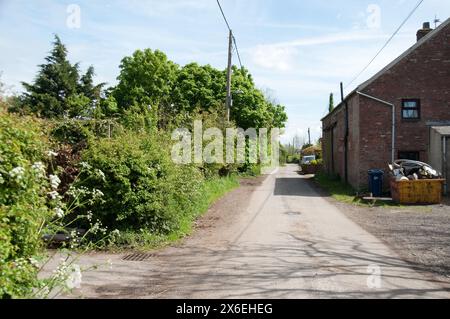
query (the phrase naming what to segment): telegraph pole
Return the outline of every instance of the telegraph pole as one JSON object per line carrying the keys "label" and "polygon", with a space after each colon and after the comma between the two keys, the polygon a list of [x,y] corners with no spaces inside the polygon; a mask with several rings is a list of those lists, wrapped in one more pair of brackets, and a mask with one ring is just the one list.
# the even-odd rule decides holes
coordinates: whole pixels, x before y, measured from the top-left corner
{"label": "telegraph pole", "polygon": [[309,145],[311,145],[311,139],[310,128],[308,128],[308,133]]}
{"label": "telegraph pole", "polygon": [[226,100],[227,116],[227,120],[229,123],[230,119],[230,116],[232,104],[231,84],[232,76],[232,58],[233,40],[233,36],[232,31],[230,28],[229,35],[229,39],[228,56],[227,77],[227,89],[226,87],[227,93]]}

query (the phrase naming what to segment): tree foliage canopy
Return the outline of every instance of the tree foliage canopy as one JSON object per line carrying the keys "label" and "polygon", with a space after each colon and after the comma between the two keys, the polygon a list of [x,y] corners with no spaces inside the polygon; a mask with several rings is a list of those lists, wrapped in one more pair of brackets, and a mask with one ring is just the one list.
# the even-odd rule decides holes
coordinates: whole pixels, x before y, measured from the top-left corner
{"label": "tree foliage canopy", "polygon": [[27,92],[21,98],[21,111],[30,111],[44,118],[54,118],[82,116],[88,116],[92,111],[100,97],[100,92],[104,84],[93,85],[94,68],[90,66],[85,75],[80,76],[78,63],[72,65],[66,56],[68,52],[66,47],[56,34],[53,44],[53,48],[49,56],[45,57],[46,63],[39,66],[39,70],[36,78],[33,84],[26,83],[22,83]]}
{"label": "tree foliage canopy", "polygon": [[[196,63],[191,63],[181,68],[173,62],[170,61],[164,53],[147,49],[143,51],[138,50],[130,57],[124,58],[120,67],[121,72],[118,78],[119,82],[113,93],[121,112],[133,109],[138,112],[145,113],[152,109],[157,110],[159,115],[176,117],[177,114],[186,113],[193,117],[198,110],[208,112],[218,111],[225,108],[224,102],[226,97],[226,72],[216,69],[209,65],[201,66]],[[232,87],[233,93],[233,106],[231,112],[231,119],[241,128],[284,127],[287,117],[283,106],[272,103],[256,86],[248,70],[233,67]]]}
{"label": "tree foliage canopy", "polygon": [[[44,118],[81,117],[101,118],[120,117],[126,122],[137,123],[143,122],[163,129],[173,122],[185,124],[192,121],[198,113],[225,113],[226,85],[226,71],[217,69],[209,65],[202,65],[191,63],[181,67],[172,61],[161,51],[148,49],[135,51],[133,55],[123,58],[121,62],[117,85],[103,92],[104,83],[94,85],[95,70],[91,65],[84,74],[80,74],[79,65],[70,63],[67,57],[67,49],[58,36],[55,37],[52,50],[41,66],[33,84],[23,83],[26,93],[21,96],[20,111],[24,113],[30,111]],[[260,90],[256,86],[251,75],[247,69],[233,67],[232,86],[233,103],[231,113],[231,120],[240,128],[263,128],[284,127],[287,117],[284,107],[273,101]]]}

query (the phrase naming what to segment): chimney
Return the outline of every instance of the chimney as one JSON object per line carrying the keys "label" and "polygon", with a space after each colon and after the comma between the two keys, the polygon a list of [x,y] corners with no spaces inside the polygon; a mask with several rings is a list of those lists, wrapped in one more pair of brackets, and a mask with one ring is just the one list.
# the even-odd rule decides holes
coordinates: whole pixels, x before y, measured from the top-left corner
{"label": "chimney", "polygon": [[434,30],[432,28],[431,30],[430,24],[429,22],[425,22],[423,25],[423,28],[417,31],[417,41],[419,41],[429,33]]}

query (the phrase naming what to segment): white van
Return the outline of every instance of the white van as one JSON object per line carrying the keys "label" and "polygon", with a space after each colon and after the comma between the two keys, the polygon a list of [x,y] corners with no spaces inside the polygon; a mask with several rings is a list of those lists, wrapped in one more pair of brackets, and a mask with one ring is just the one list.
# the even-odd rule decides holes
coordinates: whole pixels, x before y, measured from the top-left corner
{"label": "white van", "polygon": [[312,156],[303,156],[302,161],[301,159],[301,163],[302,165],[306,164],[307,165],[311,163],[311,162],[316,160],[316,156],[314,155],[310,155]]}

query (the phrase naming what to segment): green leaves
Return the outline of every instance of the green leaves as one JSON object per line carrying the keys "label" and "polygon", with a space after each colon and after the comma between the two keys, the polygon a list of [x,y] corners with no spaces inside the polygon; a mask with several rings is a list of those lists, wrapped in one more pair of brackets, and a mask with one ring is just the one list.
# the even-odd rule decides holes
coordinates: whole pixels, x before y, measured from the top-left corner
{"label": "green leaves", "polygon": [[204,110],[209,111],[215,108],[225,100],[225,93],[224,89],[226,85],[226,81],[224,73],[211,67],[210,65],[200,66],[196,63],[192,63],[185,66],[178,72],[176,82],[172,94],[175,107],[179,110],[186,110],[192,113],[195,108],[200,108]]}
{"label": "green leaves", "polygon": [[41,117],[46,118],[61,118],[65,116],[71,117],[82,116],[91,116],[96,103],[100,100],[100,93],[104,84],[93,85],[94,68],[90,66],[87,71],[80,79],[79,70],[79,65],[70,63],[67,58],[67,49],[56,34],[51,53],[45,59],[47,63],[40,65],[38,74],[33,84],[22,83],[27,92],[21,96],[21,105],[16,111],[20,111],[29,110]]}
{"label": "green leaves", "polygon": [[83,159],[96,169],[100,169],[105,175],[105,181],[87,176],[82,176],[81,180],[86,180],[80,185],[101,190],[104,194],[103,203],[88,207],[93,213],[94,219],[99,219],[102,223],[110,228],[117,228],[121,230],[137,230],[145,228],[155,233],[165,233],[179,228],[178,219],[182,216],[190,213],[192,205],[192,198],[198,194],[203,179],[200,172],[194,167],[175,165],[170,158],[168,137],[163,135],[155,136],[145,133],[133,133],[129,132],[109,140],[93,140],[83,155]]}
{"label": "green leaves", "polygon": [[333,93],[330,93],[329,102],[329,112],[331,113],[333,111],[334,107],[334,97]]}
{"label": "green leaves", "polygon": [[[209,65],[201,66],[196,63],[191,63],[181,68],[169,60],[163,52],[147,49],[143,51],[138,50],[130,57],[124,58],[120,66],[121,72],[118,78],[119,83],[113,92],[121,113],[126,114],[129,110],[151,117],[153,124],[158,123],[160,128],[180,119],[180,114],[189,114],[182,125],[187,125],[196,117],[198,112],[220,113],[225,110],[226,86],[226,72],[216,69]],[[232,88],[233,94],[233,106],[231,112],[232,119],[239,128],[263,128],[284,127],[287,117],[284,107],[271,101],[261,90],[257,89],[248,70],[244,69],[233,68]]]}
{"label": "green leaves", "polygon": [[159,107],[161,103],[169,97],[175,79],[178,66],[172,62],[168,60],[166,55],[160,51],[153,51],[149,49],[145,49],[144,51],[138,50],[130,57],[125,57],[122,61],[120,67],[121,71],[118,78],[119,83],[115,89],[113,94],[120,107],[121,111],[127,110],[134,105],[140,105],[142,113],[146,113],[151,110]]}
{"label": "green leaves", "polygon": [[0,299],[4,298],[22,296],[30,292],[36,281],[37,270],[31,263],[29,258],[37,254],[41,246],[39,230],[44,221],[50,213],[46,205],[45,189],[49,185],[40,171],[43,165],[41,161],[47,145],[45,139],[42,138],[42,128],[36,120],[1,113],[0,118],[0,172],[2,179],[0,186]]}

